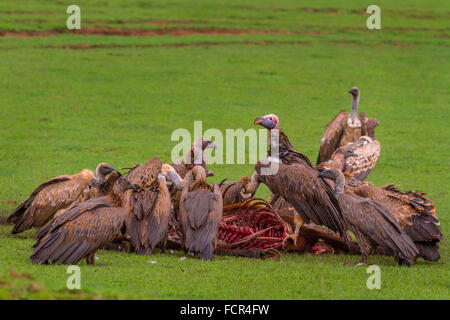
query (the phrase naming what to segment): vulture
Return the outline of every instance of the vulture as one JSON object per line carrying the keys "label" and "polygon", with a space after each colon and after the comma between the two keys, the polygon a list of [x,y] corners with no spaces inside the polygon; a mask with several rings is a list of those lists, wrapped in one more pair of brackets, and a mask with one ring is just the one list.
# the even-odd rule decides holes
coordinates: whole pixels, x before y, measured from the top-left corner
{"label": "vulture", "polygon": [[[265,164],[259,160],[255,165],[255,169],[258,174],[258,180],[268,186],[272,193],[282,196],[285,200],[293,206],[300,216],[301,221],[296,224],[296,232],[305,223],[313,222],[318,225],[323,225],[338,233],[348,242],[344,220],[337,200],[330,185],[325,181],[318,177],[318,172],[309,159],[304,155],[296,150],[291,144],[288,138],[279,127],[278,116],[271,114],[263,117],[256,118],[253,124],[259,124],[269,130],[269,137],[273,135],[279,134],[278,157],[268,157],[269,162]],[[276,168],[277,165],[278,169],[275,173],[263,175],[262,169],[267,167]],[[269,156],[271,153],[271,149],[276,146],[276,142],[271,139],[270,144]]]}
{"label": "vulture", "polygon": [[244,176],[236,181],[224,182],[219,185],[222,196],[224,206],[233,204],[242,203],[249,199],[253,197],[257,190],[260,183],[257,180],[257,175],[258,174],[254,173],[251,178]]}
{"label": "vulture", "polygon": [[374,252],[377,246],[385,247],[391,250],[398,261],[399,265],[409,265],[414,264],[419,254],[418,249],[412,240],[402,229],[398,221],[393,215],[389,209],[377,202],[370,199],[344,193],[345,181],[345,177],[341,171],[334,169],[328,169],[319,173],[319,177],[331,179],[335,184],[334,192],[338,200],[346,223],[349,230],[353,232],[357,239],[362,255],[361,261],[357,265],[367,264],[368,256]]}
{"label": "vulture", "polygon": [[127,232],[130,236],[132,245],[139,255],[151,255],[155,247],[160,244],[164,252],[167,236],[169,220],[171,212],[171,200],[170,195],[165,178],[161,173],[162,163],[160,159],[156,157],[132,169],[126,174],[125,178],[139,188],[132,189],[126,192],[127,199],[126,208],[129,213],[126,222],[127,228]]}
{"label": "vulture", "polygon": [[201,165],[205,168],[207,176],[213,176],[213,172],[206,168],[206,158],[203,150],[210,149],[214,149],[217,147],[215,143],[204,139],[200,138],[193,142],[191,149],[187,151],[183,158],[171,164],[171,165],[182,178],[184,178],[188,171],[192,169],[196,165]]}
{"label": "vulture", "polygon": [[357,115],[360,93],[358,87],[353,87],[347,92],[353,96],[353,100],[350,115],[345,110],[341,110],[327,126],[321,140],[317,164],[324,162],[330,159],[333,153],[336,149],[349,143],[355,141],[365,134],[365,126],[366,118],[365,113],[361,112],[358,120]]}
{"label": "vulture", "polygon": [[76,264],[85,257],[88,264],[95,265],[95,253],[101,246],[112,241],[116,236],[120,234],[123,228],[127,213],[122,207],[124,200],[126,190],[134,188],[134,185],[122,177],[118,178],[109,195],[92,199],[75,205],[68,209],[61,215],[43,227],[41,233],[42,237],[37,240],[34,251],[30,257],[33,263],[40,264],[47,263]]}
{"label": "vulture", "polygon": [[340,147],[333,153],[332,157],[328,161],[320,163],[320,164],[315,166],[318,171],[322,171],[325,169],[338,169],[344,171],[345,171],[346,160],[350,157],[355,157],[358,155],[352,151],[354,150],[352,150],[348,148]]}
{"label": "vulture", "polygon": [[379,125],[379,122],[374,118],[370,118],[366,123],[368,136],[362,136],[356,141],[348,144],[342,148],[344,153],[349,152],[356,154],[355,156],[347,157],[345,161],[345,165],[343,169],[343,173],[347,179],[354,179],[362,181],[367,177],[378,161],[380,153],[380,143],[375,138],[375,127]]}
{"label": "vulture", "polygon": [[403,230],[414,242],[417,247],[422,258],[429,261],[437,261],[440,257],[438,244],[443,238],[442,232],[440,228],[440,223],[436,215],[436,210],[434,206],[434,202],[426,197],[424,193],[411,191],[403,191],[390,184],[380,187],[376,187],[367,183],[362,183],[358,181],[352,181],[347,183],[345,188],[347,193],[355,194],[361,197],[368,198],[378,202],[390,210],[400,223]]}
{"label": "vulture", "polygon": [[51,220],[57,211],[64,209],[74,203],[80,202],[89,197],[90,192],[103,184],[107,175],[116,170],[106,163],[100,163],[96,169],[96,178],[90,170],[84,169],[79,173],[72,175],[60,175],[46,181],[36,188],[27,199],[20,204],[7,219],[8,222],[16,224],[11,232],[14,234],[20,233],[33,227],[41,227]]}
{"label": "vulture", "polygon": [[200,166],[195,166],[191,171],[187,173],[183,182],[183,189],[181,195],[179,209],[179,219],[182,229],[182,241],[184,249],[193,253],[197,256],[205,260],[212,260],[217,239],[219,226],[221,221],[223,210],[223,204],[220,189],[218,185],[211,186],[206,181],[206,175],[204,167]]}

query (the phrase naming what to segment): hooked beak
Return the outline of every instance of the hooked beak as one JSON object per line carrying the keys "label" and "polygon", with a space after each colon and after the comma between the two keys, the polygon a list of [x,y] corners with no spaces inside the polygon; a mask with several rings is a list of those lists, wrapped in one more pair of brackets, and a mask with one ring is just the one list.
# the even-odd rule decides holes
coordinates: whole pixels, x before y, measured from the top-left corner
{"label": "hooked beak", "polygon": [[258,124],[266,128],[267,129],[273,129],[276,127],[276,123],[273,121],[269,120],[265,117],[259,117],[254,120],[254,125]]}
{"label": "hooked beak", "polygon": [[261,124],[263,123],[265,119],[263,118],[265,117],[258,117],[254,119],[254,125]]}
{"label": "hooked beak", "polygon": [[206,169],[205,172],[207,177],[214,176],[214,172],[208,169]]}
{"label": "hooked beak", "polygon": [[210,142],[206,147],[205,149],[217,149],[217,145],[213,142]]}

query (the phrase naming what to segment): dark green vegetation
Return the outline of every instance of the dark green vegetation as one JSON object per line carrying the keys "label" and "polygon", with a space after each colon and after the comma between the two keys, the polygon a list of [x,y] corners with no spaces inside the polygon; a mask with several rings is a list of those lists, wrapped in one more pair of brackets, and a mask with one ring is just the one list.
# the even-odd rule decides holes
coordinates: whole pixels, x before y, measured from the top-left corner
{"label": "dark green vegetation", "polygon": [[[350,108],[351,98],[346,92],[354,84],[361,89],[360,110],[378,119],[377,138],[383,146],[379,163],[368,179],[378,185],[395,182],[405,189],[415,189],[432,193],[445,238],[449,233],[449,119],[449,14],[448,1],[377,1],[382,10],[382,30],[367,31],[365,8],[371,3],[316,1],[300,3],[296,1],[115,1],[77,1],[82,13],[82,32],[110,28],[117,34],[161,34],[157,36],[137,36],[70,34],[65,28],[67,3],[51,1],[0,2],[0,184],[0,217],[5,218],[41,181],[59,174],[71,174],[105,161],[117,168],[129,167],[157,155],[170,162],[172,130],[179,128],[193,130],[193,120],[203,120],[203,129],[250,128],[255,117],[270,113],[279,114],[281,126],[297,148],[315,161],[323,128],[341,108]],[[380,265],[382,273],[382,290],[368,290],[366,268],[345,267],[344,262],[358,262],[358,256],[283,255],[280,261],[264,261],[240,258],[220,257],[210,263],[191,259],[179,260],[181,253],[145,257],[102,251],[98,253],[100,266],[91,267],[82,262],[82,292],[70,293],[64,288],[68,275],[64,266],[35,266],[29,260],[34,230],[13,237],[9,232],[12,226],[0,226],[0,298],[65,298],[240,299],[290,299],[323,298],[412,299],[449,298],[449,244],[445,239],[441,246],[441,260],[436,263],[420,262],[411,268],[398,268],[390,257],[370,257],[370,262]],[[252,174],[252,165],[213,165],[215,182]],[[268,188],[261,188],[257,195],[268,197]],[[19,278],[16,273],[27,273],[34,278]]]}

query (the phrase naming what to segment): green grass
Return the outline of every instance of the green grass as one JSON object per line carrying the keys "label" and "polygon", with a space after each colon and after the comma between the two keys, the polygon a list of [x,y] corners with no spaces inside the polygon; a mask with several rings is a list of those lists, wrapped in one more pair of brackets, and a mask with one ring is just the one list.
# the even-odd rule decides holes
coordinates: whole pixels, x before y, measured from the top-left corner
{"label": "green grass", "polygon": [[[177,128],[193,129],[193,120],[203,120],[203,129],[251,128],[255,117],[271,113],[279,114],[281,126],[296,148],[315,160],[324,126],[342,108],[351,107],[347,89],[356,84],[361,90],[360,110],[378,119],[377,138],[383,145],[379,162],[368,179],[378,185],[395,181],[401,188],[427,191],[435,202],[444,237],[448,236],[450,217],[449,182],[449,119],[449,4],[445,1],[380,1],[382,30],[370,31],[365,28],[365,8],[370,4],[358,1],[337,2],[259,1],[140,1],[78,1],[82,11],[82,28],[106,27],[123,28],[229,28],[253,30],[292,30],[296,34],[263,34],[136,37],[60,34],[50,37],[0,37],[0,217],[6,217],[15,206],[10,201],[22,202],[42,180],[60,174],[71,174],[105,161],[119,169],[158,156],[168,163],[174,142],[170,140],[172,131]],[[382,273],[382,290],[368,290],[366,269],[344,266],[344,262],[357,262],[358,256],[283,255],[279,262],[230,257],[218,257],[210,263],[193,259],[179,260],[181,253],[144,257],[128,254],[100,251],[98,260],[103,266],[91,267],[82,262],[82,292],[72,293],[65,289],[67,275],[65,266],[35,266],[29,260],[34,231],[13,237],[9,232],[12,226],[0,226],[0,298],[254,299],[449,299],[449,246],[446,240],[441,244],[441,260],[436,263],[419,262],[411,268],[397,268],[392,258],[375,256],[369,262],[380,265]],[[49,31],[64,29],[66,4],[52,1],[0,2],[0,31]],[[211,183],[252,174],[252,165],[216,165],[210,166],[215,173]],[[176,22],[166,25],[149,24],[150,20],[195,21],[191,26]],[[60,46],[81,44],[101,47],[88,50],[69,50]],[[16,279],[10,276],[10,269],[30,274],[34,279]],[[257,194],[266,198],[270,192],[263,186]],[[149,258],[159,263],[148,264]]]}

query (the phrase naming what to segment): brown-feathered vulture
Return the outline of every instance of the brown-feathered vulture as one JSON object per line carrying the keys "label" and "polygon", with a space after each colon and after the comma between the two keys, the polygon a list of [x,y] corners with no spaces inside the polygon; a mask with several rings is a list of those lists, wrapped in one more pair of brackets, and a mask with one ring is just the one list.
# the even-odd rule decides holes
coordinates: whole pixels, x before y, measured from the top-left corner
{"label": "brown-feathered vulture", "polygon": [[171,200],[169,191],[164,177],[161,173],[162,163],[160,159],[156,157],[143,164],[134,168],[126,174],[126,179],[140,188],[127,191],[127,203],[126,208],[130,213],[126,221],[127,225],[127,231],[131,238],[131,242],[137,254],[144,255],[151,255],[155,247],[160,244],[164,252],[167,236],[169,220],[171,212]]}
{"label": "brown-feathered vulture", "polygon": [[34,227],[41,227],[51,220],[57,211],[64,209],[74,203],[79,202],[89,197],[89,194],[105,181],[107,175],[116,170],[106,163],[100,163],[96,169],[96,178],[90,170],[84,169],[79,173],[72,175],[63,175],[55,177],[44,182],[33,191],[29,197],[18,206],[8,218],[8,222],[16,224],[11,233],[16,234]]}
{"label": "brown-feathered vulture", "polygon": [[233,204],[242,203],[249,199],[253,197],[257,190],[260,183],[257,180],[257,173],[254,173],[251,178],[244,176],[236,181],[224,182],[219,185],[222,194],[223,204],[224,206]]}
{"label": "brown-feathered vulture", "polygon": [[208,260],[212,260],[223,210],[223,204],[220,189],[218,185],[211,186],[206,181],[206,176],[205,169],[201,166],[195,166],[185,177],[180,202],[179,215],[179,219],[182,229],[183,237],[182,241],[184,249],[191,252],[203,259]]}
{"label": "brown-feathered vulture", "polygon": [[345,191],[365,198],[369,198],[380,203],[391,211],[400,223],[404,231],[414,242],[419,250],[420,256],[424,259],[430,261],[437,261],[440,257],[438,244],[443,238],[442,232],[440,228],[440,223],[436,215],[436,210],[434,206],[434,202],[426,197],[424,193],[411,191],[403,191],[390,184],[380,187],[376,187],[368,183],[364,183],[354,180],[346,184]]}
{"label": "brown-feathered vulture", "polygon": [[356,155],[345,158],[344,174],[347,179],[354,179],[362,181],[366,178],[378,162],[380,151],[380,143],[375,138],[375,127],[379,125],[379,122],[374,118],[370,118],[366,123],[368,136],[362,136],[356,141],[348,144],[340,149],[344,152],[351,152]]}
{"label": "brown-feathered vulture", "polygon": [[359,119],[356,117],[358,109],[360,94],[358,87],[352,87],[348,92],[353,96],[353,100],[350,115],[345,110],[341,110],[327,126],[321,140],[317,164],[324,162],[330,159],[334,151],[338,148],[346,145],[351,142],[353,142],[360,138],[365,132],[365,124],[366,118],[365,113],[359,113]]}
{"label": "brown-feathered vulture", "polygon": [[[279,127],[278,116],[271,114],[263,117],[256,118],[253,123],[261,125],[269,130],[269,137],[276,136],[277,131],[279,134],[278,154],[268,158],[270,162],[265,163],[258,161],[254,168],[258,174],[258,180],[266,184],[273,193],[281,196],[293,206],[301,217],[302,221],[297,225],[299,229],[303,223],[308,223],[311,221],[319,225],[323,225],[337,232],[347,240],[344,221],[338,202],[330,186],[325,181],[318,177],[318,172],[308,158],[296,150],[290,143],[288,138]],[[262,168],[278,168],[278,170],[269,174],[264,174]],[[271,139],[270,145],[269,156],[272,152],[272,148],[276,147],[276,142]]]}
{"label": "brown-feathered vulture", "polygon": [[204,167],[206,171],[207,176],[213,176],[213,172],[206,168],[206,164],[205,149],[214,149],[217,147],[215,143],[205,139],[199,138],[193,142],[191,149],[187,151],[183,158],[171,164],[171,165],[183,179],[189,170],[190,171],[195,165],[200,165]]}
{"label": "brown-feathered vulture", "polygon": [[418,248],[407,234],[402,229],[399,223],[390,210],[379,203],[370,199],[344,193],[345,178],[341,171],[333,169],[328,169],[319,173],[320,177],[333,180],[335,184],[334,192],[339,202],[346,223],[350,231],[354,233],[358,241],[362,254],[361,262],[358,265],[367,263],[368,256],[374,252],[377,246],[381,246],[390,249],[394,254],[398,261],[399,265],[409,265],[414,264],[419,254]]}
{"label": "brown-feathered vulture", "polygon": [[112,241],[116,236],[120,234],[123,227],[127,213],[122,207],[124,199],[124,192],[135,187],[121,176],[114,185],[109,195],[92,199],[73,206],[58,217],[43,227],[42,236],[34,245],[35,249],[30,257],[33,263],[49,263],[74,264],[78,263],[81,259],[86,258],[88,264],[95,264],[95,253],[101,246]]}

